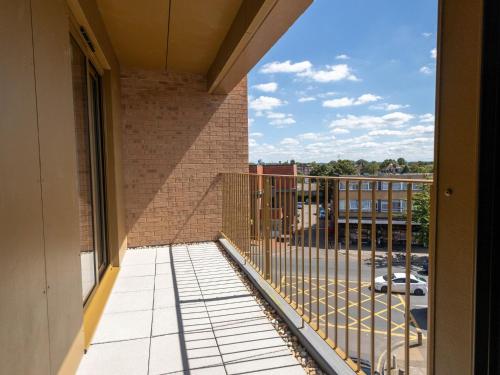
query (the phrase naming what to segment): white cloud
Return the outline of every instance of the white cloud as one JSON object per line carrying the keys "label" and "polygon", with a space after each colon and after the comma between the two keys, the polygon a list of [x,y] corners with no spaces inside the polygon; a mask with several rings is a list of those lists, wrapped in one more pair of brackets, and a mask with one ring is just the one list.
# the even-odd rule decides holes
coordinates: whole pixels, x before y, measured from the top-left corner
{"label": "white cloud", "polygon": [[419,135],[427,133],[434,133],[435,130],[434,125],[425,126],[419,125],[415,126],[414,126],[407,129],[406,132],[407,135]]}
{"label": "white cloud", "polygon": [[333,128],[331,131],[331,133],[336,134],[347,134],[351,132],[347,129],[343,128]]}
{"label": "white cloud", "polygon": [[413,115],[401,112],[393,112],[382,116],[365,116],[367,115],[359,116],[353,115],[341,116],[337,119],[331,122],[330,127],[332,129],[338,128],[347,129],[354,129],[358,128],[363,129],[372,129],[383,128],[389,126],[393,126],[397,127],[405,124],[415,117]]}
{"label": "white cloud", "polygon": [[341,98],[324,101],[323,103],[324,108],[325,107],[334,108],[352,106],[355,100],[356,99],[345,97]]}
{"label": "white cloud", "polygon": [[362,105],[371,102],[378,101],[382,97],[371,94],[364,94],[356,98],[350,98],[346,97],[324,101],[323,104],[324,107],[335,108]]}
{"label": "white cloud", "polygon": [[268,82],[270,83],[265,83],[254,85],[253,87],[258,90],[265,92],[275,92],[278,88],[278,84],[275,82]]}
{"label": "white cloud", "polygon": [[419,70],[419,72],[425,75],[429,75],[432,74],[433,70],[428,66],[422,66]]}
{"label": "white cloud", "polygon": [[331,91],[323,93],[316,95],[320,98],[323,98],[337,95],[337,92]]}
{"label": "white cloud", "polygon": [[297,145],[301,143],[297,140],[293,138],[285,138],[279,143],[282,145]]}
{"label": "white cloud", "polygon": [[248,118],[248,122],[249,126],[253,124],[255,120],[252,118]]}
{"label": "white cloud", "polygon": [[381,116],[383,120],[389,123],[396,125],[401,125],[408,122],[409,121],[415,117],[413,115],[401,112],[394,112]]}
{"label": "white cloud", "polygon": [[298,102],[307,102],[314,101],[317,99],[313,97],[302,97],[298,99]]}
{"label": "white cloud", "polygon": [[399,130],[383,129],[375,130],[368,132],[368,135],[376,137],[379,136],[394,136],[401,137],[420,136],[425,135],[430,133],[434,133],[434,126],[426,126],[419,125],[410,127],[403,130]]}
{"label": "white cloud", "polygon": [[369,132],[368,135],[371,136],[388,136],[401,135],[402,132],[397,130],[383,129],[379,129],[381,130],[374,130]]}
{"label": "white cloud", "polygon": [[250,146],[250,160],[254,161],[262,159],[268,162],[274,162],[293,159],[306,162],[311,161],[325,162],[342,158],[354,160],[360,159],[375,160],[381,161],[388,158],[404,157],[408,160],[432,160],[434,142],[431,132],[419,135],[405,138],[399,135],[396,139],[382,136],[378,138],[367,135],[357,136],[346,139],[325,138],[320,140],[303,141],[303,143],[294,138],[284,139],[274,144],[257,144],[253,142]]}
{"label": "white cloud", "polygon": [[380,104],[375,104],[370,106],[369,108],[372,109],[378,110],[393,111],[397,111],[395,110],[406,108],[410,106],[408,105],[397,104],[387,103],[378,103]]}
{"label": "white cloud", "polygon": [[252,137],[258,138],[263,137],[263,133],[259,132],[252,132],[254,133],[250,133],[249,136]]}
{"label": "white cloud", "polygon": [[325,70],[316,70],[310,69],[297,74],[300,76],[308,77],[318,82],[326,83],[327,82],[334,82],[344,80],[359,81],[358,77],[353,74],[351,68],[346,64],[339,64],[335,65],[327,65]]}
{"label": "white cloud", "polygon": [[301,62],[293,63],[289,60],[282,62],[276,61],[266,64],[261,68],[260,72],[265,73],[299,73],[304,72],[310,70],[312,67],[312,63],[306,60]]}
{"label": "white cloud", "polygon": [[320,133],[316,133],[311,132],[307,133],[304,133],[299,135],[298,138],[302,140],[319,140],[323,138],[323,137]]}
{"label": "white cloud", "polygon": [[434,115],[430,113],[425,113],[427,114],[420,115],[419,118],[420,122],[429,123],[434,123],[435,119]]}
{"label": "white cloud", "polygon": [[335,59],[340,60],[347,60],[351,58],[348,55],[344,54],[340,54],[336,56]]}
{"label": "white cloud", "polygon": [[273,112],[271,111],[266,113],[266,117],[269,119],[281,119],[286,117],[288,116],[284,113],[277,112]]}
{"label": "white cloud", "polygon": [[437,55],[437,50],[438,49],[434,48],[430,51],[430,55],[432,59],[436,59]]}
{"label": "white cloud", "polygon": [[425,38],[430,38],[433,34],[430,32],[423,32],[421,35]]}
{"label": "white cloud", "polygon": [[250,101],[249,107],[254,110],[258,111],[271,110],[284,104],[283,101],[278,98],[265,96],[262,96]]}
{"label": "white cloud", "polygon": [[306,77],[318,82],[324,83],[329,82],[334,82],[344,80],[359,81],[359,78],[354,75],[351,68],[346,64],[326,65],[325,69],[314,69],[313,64],[309,61],[305,61],[294,63],[289,60],[282,62],[275,61],[264,65],[259,72],[268,74],[277,73],[291,73],[295,74],[299,77]]}
{"label": "white cloud", "polygon": [[258,145],[257,141],[255,139],[249,138],[248,143],[249,143],[249,147],[253,147]]}
{"label": "white cloud", "polygon": [[367,93],[369,94],[364,94],[358,97],[355,103],[356,105],[360,105],[365,104],[371,102],[377,101],[381,99],[381,97],[376,95],[371,94]]}
{"label": "white cloud", "polygon": [[292,124],[296,123],[295,119],[291,116],[284,118],[279,118],[274,120],[270,122],[270,124],[279,128],[281,128],[285,127],[289,125],[294,125]]}

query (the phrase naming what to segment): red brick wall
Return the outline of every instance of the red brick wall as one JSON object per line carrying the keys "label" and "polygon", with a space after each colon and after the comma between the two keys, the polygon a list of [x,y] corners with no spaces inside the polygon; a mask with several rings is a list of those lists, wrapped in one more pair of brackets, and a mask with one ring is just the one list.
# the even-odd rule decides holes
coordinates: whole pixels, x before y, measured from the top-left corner
{"label": "red brick wall", "polygon": [[248,172],[247,82],[245,78],[229,95],[211,95],[206,92],[206,81],[201,75],[135,70],[122,72],[121,81],[125,202],[129,247],[216,239],[221,228],[222,200],[220,172]]}

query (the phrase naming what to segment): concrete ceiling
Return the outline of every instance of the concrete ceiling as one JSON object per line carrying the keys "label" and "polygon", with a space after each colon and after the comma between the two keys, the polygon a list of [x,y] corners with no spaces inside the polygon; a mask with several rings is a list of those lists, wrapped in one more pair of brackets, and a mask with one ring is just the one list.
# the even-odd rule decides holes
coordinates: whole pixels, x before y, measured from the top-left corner
{"label": "concrete ceiling", "polygon": [[148,0],[144,1],[130,0],[96,0],[118,59],[122,67],[129,68],[164,69],[172,71],[207,74],[244,0]]}

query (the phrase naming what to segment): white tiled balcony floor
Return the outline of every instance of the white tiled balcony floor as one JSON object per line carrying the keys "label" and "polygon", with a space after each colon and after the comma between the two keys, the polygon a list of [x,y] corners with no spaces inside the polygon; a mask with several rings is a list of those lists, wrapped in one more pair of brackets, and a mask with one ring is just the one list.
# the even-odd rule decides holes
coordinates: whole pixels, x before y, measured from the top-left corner
{"label": "white tiled balcony floor", "polygon": [[303,370],[265,316],[260,307],[221,254],[214,242],[205,243],[133,250],[127,251],[118,277],[87,354],[83,357],[78,373],[91,375],[158,374],[304,374]]}

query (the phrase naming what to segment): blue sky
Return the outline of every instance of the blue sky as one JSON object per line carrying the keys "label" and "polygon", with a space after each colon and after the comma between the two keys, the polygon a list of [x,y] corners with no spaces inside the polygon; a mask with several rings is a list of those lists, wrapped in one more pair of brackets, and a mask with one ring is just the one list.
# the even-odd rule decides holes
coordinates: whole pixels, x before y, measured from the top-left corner
{"label": "blue sky", "polygon": [[437,13],[437,0],[415,0],[411,1],[393,0],[315,0],[309,8],[253,69],[248,76],[249,92],[249,125],[250,161],[278,162],[287,160],[324,162],[339,159],[356,159],[379,160],[402,157],[410,161],[433,160]]}

